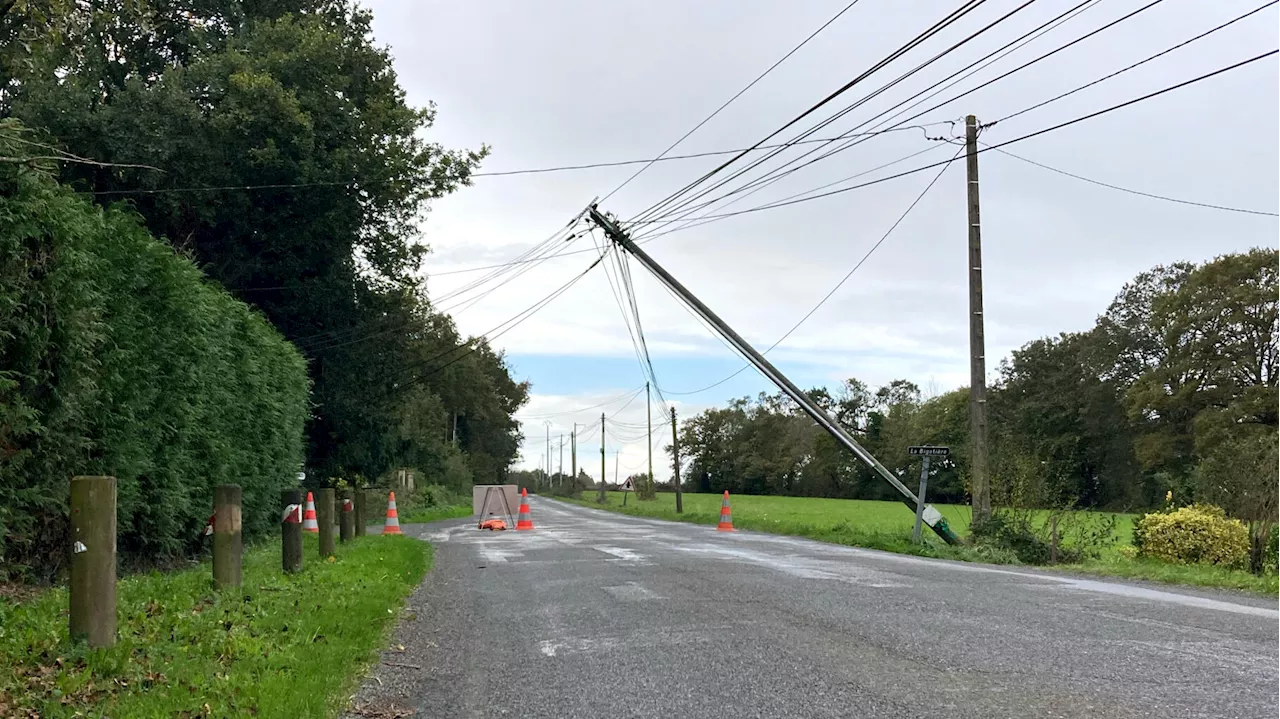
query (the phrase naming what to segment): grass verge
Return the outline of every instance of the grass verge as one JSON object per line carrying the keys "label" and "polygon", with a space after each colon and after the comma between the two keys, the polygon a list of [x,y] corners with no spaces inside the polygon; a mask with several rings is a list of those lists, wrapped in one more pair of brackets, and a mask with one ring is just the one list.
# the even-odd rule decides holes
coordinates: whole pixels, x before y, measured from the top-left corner
{"label": "grass verge", "polygon": [[470,504],[464,505],[452,505],[441,507],[420,508],[407,513],[399,518],[401,523],[422,523],[446,519],[466,517],[472,515],[473,509]]}
{"label": "grass verge", "polygon": [[[910,541],[913,513],[896,502],[798,497],[735,495],[731,498],[734,525],[738,528],[807,538],[847,545],[922,556],[1003,564],[1019,564],[1011,553],[985,547],[947,546],[925,529],[926,543],[918,546]],[[1245,571],[1198,565],[1175,565],[1162,562],[1124,557],[1118,548],[1131,545],[1134,515],[1117,514],[1115,543],[1096,560],[1056,567],[1067,571],[1168,583],[1236,590],[1275,597],[1280,590],[1274,572],[1260,577]],[[721,494],[687,493],[683,495],[684,514],[675,514],[673,493],[660,493],[656,501],[642,502],[631,496],[623,507],[623,492],[608,492],[606,505],[597,503],[598,492],[587,490],[581,499],[564,499],[584,506],[605,509],[630,515],[709,525],[718,523]],[[968,534],[969,508],[956,505],[935,505],[958,535]],[[1101,517],[1104,513],[1088,513]]]}
{"label": "grass verge", "polygon": [[22,603],[0,601],[0,716],[170,718],[335,716],[378,649],[401,601],[423,577],[431,564],[431,545],[406,537],[367,536],[339,547],[335,561],[319,561],[317,538],[305,536],[303,572],[289,576],[282,573],[279,542],[245,551],[242,591],[214,592],[209,565],[174,573],[139,575],[118,583],[118,642],[113,648],[92,650],[68,640],[66,588],[56,588]]}

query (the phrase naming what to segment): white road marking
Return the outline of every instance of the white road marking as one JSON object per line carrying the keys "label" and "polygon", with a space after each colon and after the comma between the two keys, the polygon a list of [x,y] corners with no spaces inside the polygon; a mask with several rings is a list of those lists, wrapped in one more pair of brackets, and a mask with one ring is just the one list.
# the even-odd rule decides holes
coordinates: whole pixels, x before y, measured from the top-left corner
{"label": "white road marking", "polygon": [[593,548],[624,561],[641,561],[646,557],[627,548],[611,547],[605,547],[597,546]]}

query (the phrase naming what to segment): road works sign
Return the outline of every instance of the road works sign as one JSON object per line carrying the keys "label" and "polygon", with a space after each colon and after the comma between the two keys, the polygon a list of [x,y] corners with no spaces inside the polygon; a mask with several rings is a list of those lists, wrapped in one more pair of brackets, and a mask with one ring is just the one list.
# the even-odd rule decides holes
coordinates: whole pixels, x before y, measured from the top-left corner
{"label": "road works sign", "polygon": [[949,447],[929,446],[910,446],[907,453],[911,456],[947,456],[951,453]]}

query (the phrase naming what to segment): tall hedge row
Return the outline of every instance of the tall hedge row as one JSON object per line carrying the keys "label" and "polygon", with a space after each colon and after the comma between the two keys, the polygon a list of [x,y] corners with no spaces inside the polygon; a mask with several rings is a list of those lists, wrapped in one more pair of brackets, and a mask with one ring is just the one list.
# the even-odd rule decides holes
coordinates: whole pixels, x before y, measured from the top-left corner
{"label": "tall hedge row", "polygon": [[[0,162],[0,576],[52,576],[66,563],[69,478],[80,473],[117,476],[119,545],[122,561],[180,556],[195,548],[211,507],[212,488],[219,483],[236,482],[244,488],[244,530],[251,536],[275,526],[279,489],[294,485],[303,459],[303,432],[308,413],[308,383],[304,358],[262,317],[206,280],[201,271],[167,244],[151,237],[134,215],[123,209],[103,210],[58,184],[38,167]],[[15,154],[8,148],[0,136],[0,156]]]}

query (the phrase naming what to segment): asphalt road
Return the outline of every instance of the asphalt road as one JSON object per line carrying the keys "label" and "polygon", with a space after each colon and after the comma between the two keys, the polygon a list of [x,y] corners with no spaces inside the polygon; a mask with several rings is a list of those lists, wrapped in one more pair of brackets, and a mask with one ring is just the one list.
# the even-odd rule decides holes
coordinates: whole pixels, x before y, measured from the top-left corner
{"label": "asphalt road", "polygon": [[405,527],[407,533],[435,543],[435,567],[412,597],[389,648],[355,697],[353,717],[648,717],[678,719],[769,717],[1277,717],[1278,614],[1276,601],[903,556],[756,533],[717,533],[714,528],[626,517],[544,499],[532,499],[534,532],[481,532],[466,520]]}

